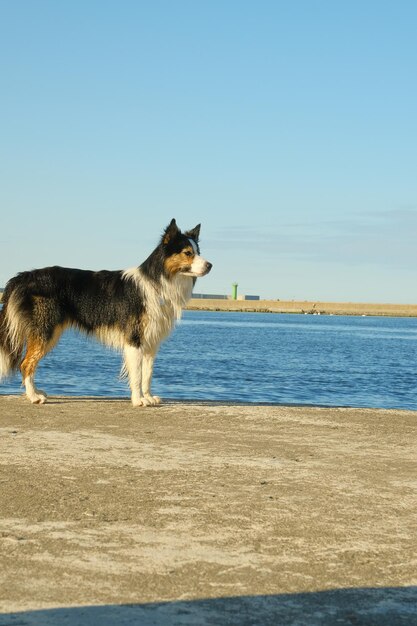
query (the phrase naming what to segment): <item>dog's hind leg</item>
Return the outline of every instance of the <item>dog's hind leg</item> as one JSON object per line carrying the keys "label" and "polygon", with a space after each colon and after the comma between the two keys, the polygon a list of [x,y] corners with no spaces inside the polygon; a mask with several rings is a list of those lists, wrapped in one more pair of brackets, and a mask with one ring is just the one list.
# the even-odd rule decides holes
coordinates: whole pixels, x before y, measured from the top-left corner
{"label": "dog's hind leg", "polygon": [[161,403],[161,399],[157,396],[152,396],[151,391],[151,385],[155,355],[155,351],[154,353],[148,352],[143,354],[142,371],[142,388],[143,396],[142,401],[145,406],[153,406]]}
{"label": "dog's hind leg", "polygon": [[42,404],[46,402],[47,396],[44,392],[36,388],[34,381],[34,375],[38,364],[41,359],[48,351],[48,344],[41,339],[30,337],[27,342],[27,346],[26,353],[20,368],[28,399],[33,403],[38,404]]}

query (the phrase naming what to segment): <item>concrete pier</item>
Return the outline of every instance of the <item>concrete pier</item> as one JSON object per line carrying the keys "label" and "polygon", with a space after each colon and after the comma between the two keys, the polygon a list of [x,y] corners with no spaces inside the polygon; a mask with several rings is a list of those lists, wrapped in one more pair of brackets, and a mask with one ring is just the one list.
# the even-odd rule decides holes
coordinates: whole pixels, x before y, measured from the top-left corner
{"label": "concrete pier", "polygon": [[30,405],[23,397],[0,396],[0,626],[94,625],[203,624],[379,625],[417,624],[417,413],[404,411],[167,402],[158,408],[134,409],[127,400],[55,397],[43,406]]}

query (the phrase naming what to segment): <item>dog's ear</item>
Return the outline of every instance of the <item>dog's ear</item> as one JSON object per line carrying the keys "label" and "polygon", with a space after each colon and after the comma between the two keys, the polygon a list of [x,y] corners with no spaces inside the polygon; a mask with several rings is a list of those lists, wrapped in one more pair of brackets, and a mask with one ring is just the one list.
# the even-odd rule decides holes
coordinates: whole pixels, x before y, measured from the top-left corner
{"label": "dog's ear", "polygon": [[190,238],[197,242],[198,243],[201,225],[202,224],[198,224],[195,228],[191,230],[186,232],[185,235]]}
{"label": "dog's ear", "polygon": [[170,223],[165,230],[162,239],[163,243],[166,245],[181,232],[177,226],[175,218],[173,218]]}

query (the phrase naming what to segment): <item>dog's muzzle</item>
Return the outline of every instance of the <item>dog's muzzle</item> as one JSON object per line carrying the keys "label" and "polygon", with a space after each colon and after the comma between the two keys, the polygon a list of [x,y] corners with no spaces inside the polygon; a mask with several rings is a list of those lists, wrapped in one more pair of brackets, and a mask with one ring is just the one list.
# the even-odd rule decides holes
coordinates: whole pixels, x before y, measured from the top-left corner
{"label": "dog's muzzle", "polygon": [[212,267],[212,264],[199,256],[195,256],[191,266],[188,272],[195,277],[200,277],[204,276],[209,273]]}
{"label": "dog's muzzle", "polygon": [[211,262],[206,261],[205,270],[203,275],[205,275],[209,273],[213,266]]}

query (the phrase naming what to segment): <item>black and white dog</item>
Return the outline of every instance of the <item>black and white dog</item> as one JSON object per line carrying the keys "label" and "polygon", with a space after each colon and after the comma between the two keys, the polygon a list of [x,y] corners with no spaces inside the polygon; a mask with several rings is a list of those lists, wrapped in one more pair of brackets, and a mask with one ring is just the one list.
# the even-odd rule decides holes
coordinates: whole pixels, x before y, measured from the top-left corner
{"label": "black and white dog", "polygon": [[[212,265],[201,257],[198,244],[200,225],[182,234],[174,218],[165,230],[157,247],[140,266],[124,271],[92,271],[54,267],[22,272],[8,282],[3,295],[3,308],[0,314],[0,378],[20,368],[27,396],[32,403],[44,403],[47,397],[45,393],[37,389],[34,383],[34,375],[40,359],[53,348],[66,328],[74,327],[123,352],[124,356],[123,370],[128,374],[133,406],[145,406],[159,404],[161,399],[151,394],[151,383],[154,359],[161,341],[169,334],[190,297],[197,277],[202,277],[210,271]],[[26,347],[25,357],[21,358]]]}

